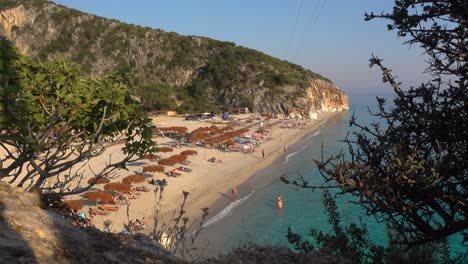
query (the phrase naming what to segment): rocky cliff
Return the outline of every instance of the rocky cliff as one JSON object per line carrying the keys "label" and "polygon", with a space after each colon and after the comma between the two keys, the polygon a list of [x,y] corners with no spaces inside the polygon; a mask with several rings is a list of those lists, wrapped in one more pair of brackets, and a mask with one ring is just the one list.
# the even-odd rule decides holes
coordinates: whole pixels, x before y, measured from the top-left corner
{"label": "rocky cliff", "polygon": [[221,108],[244,107],[263,113],[293,115],[312,117],[315,113],[325,111],[340,111],[348,108],[347,96],[328,79],[294,64],[277,59],[257,51],[236,45],[230,42],[222,42],[204,37],[190,36],[182,36],[175,33],[132,25],[88,14],[43,0],[0,0],[0,33],[15,43],[21,51],[32,58],[43,60],[61,57],[71,60],[93,75],[98,75],[113,71],[126,72],[135,80],[135,94],[141,97],[144,105],[149,110],[175,109],[181,112],[207,110],[217,110]]}

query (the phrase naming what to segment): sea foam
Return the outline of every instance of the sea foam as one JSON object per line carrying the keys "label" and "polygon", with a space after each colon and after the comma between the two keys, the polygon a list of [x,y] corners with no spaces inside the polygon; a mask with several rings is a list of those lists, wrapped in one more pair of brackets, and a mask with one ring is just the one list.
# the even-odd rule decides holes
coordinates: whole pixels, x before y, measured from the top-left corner
{"label": "sea foam", "polygon": [[203,226],[205,228],[215,223],[225,217],[231,214],[232,210],[237,207],[243,203],[247,200],[254,194],[255,190],[254,190],[246,196],[236,201],[231,203],[225,208],[218,213],[218,214],[211,218],[207,220]]}
{"label": "sea foam", "polygon": [[306,137],[306,141],[307,140],[320,134],[321,132],[321,130],[316,131],[314,134],[313,134]]}
{"label": "sea foam", "polygon": [[281,164],[283,165],[287,163],[288,163],[289,159],[293,156],[297,154],[299,152],[295,151],[297,152],[294,152],[290,154],[289,154],[285,157],[285,161]]}

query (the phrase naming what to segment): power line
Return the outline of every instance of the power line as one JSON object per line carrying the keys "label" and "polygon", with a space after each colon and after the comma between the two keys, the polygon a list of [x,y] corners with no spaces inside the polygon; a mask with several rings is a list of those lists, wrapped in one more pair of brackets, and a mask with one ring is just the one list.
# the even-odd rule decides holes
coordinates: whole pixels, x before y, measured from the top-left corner
{"label": "power line", "polygon": [[311,22],[304,33],[304,34],[301,40],[298,44],[293,59],[294,60],[296,59],[298,54],[302,49],[307,38],[309,34],[312,30],[314,26],[318,20],[319,17],[321,12],[323,9],[327,1],[328,0],[323,0],[323,1],[320,7],[318,8],[319,3],[320,5],[320,1],[318,1],[316,7],[317,7],[314,11],[311,17],[312,19],[309,21]]}
{"label": "power line", "polygon": [[297,11],[294,24],[293,25],[293,29],[291,30],[289,39],[286,41],[286,45],[284,57],[286,60],[289,53],[290,47],[291,49],[292,44],[294,44],[294,41],[296,30],[300,15],[302,11],[304,1],[302,0],[300,0],[298,11]]}

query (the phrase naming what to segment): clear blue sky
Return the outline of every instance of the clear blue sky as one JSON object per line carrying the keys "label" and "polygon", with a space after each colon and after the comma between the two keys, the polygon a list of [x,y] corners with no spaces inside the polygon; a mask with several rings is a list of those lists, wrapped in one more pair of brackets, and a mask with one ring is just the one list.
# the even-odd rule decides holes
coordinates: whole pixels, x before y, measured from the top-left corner
{"label": "clear blue sky", "polygon": [[395,32],[386,31],[386,21],[375,21],[365,22],[363,16],[365,12],[391,10],[393,1],[359,0],[226,0],[133,0],[54,0],[54,2],[83,11],[122,21],[179,33],[185,35],[199,35],[221,40],[231,41],[237,44],[259,50],[276,57],[294,62],[330,78],[342,88],[350,92],[366,92],[370,90],[388,91],[389,87],[381,83],[381,73],[376,69],[369,69],[368,60],[372,53],[384,59],[384,63],[390,67],[404,85],[417,85],[428,78],[421,74],[425,69],[424,56],[419,48],[402,45],[403,39],[398,39]]}

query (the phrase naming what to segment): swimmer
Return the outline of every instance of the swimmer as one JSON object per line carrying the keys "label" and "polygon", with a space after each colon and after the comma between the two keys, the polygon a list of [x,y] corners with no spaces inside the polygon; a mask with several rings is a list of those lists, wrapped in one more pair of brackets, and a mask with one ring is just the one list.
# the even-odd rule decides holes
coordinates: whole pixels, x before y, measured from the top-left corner
{"label": "swimmer", "polygon": [[283,205],[283,201],[281,195],[279,195],[277,199],[277,205],[278,209],[282,209]]}

